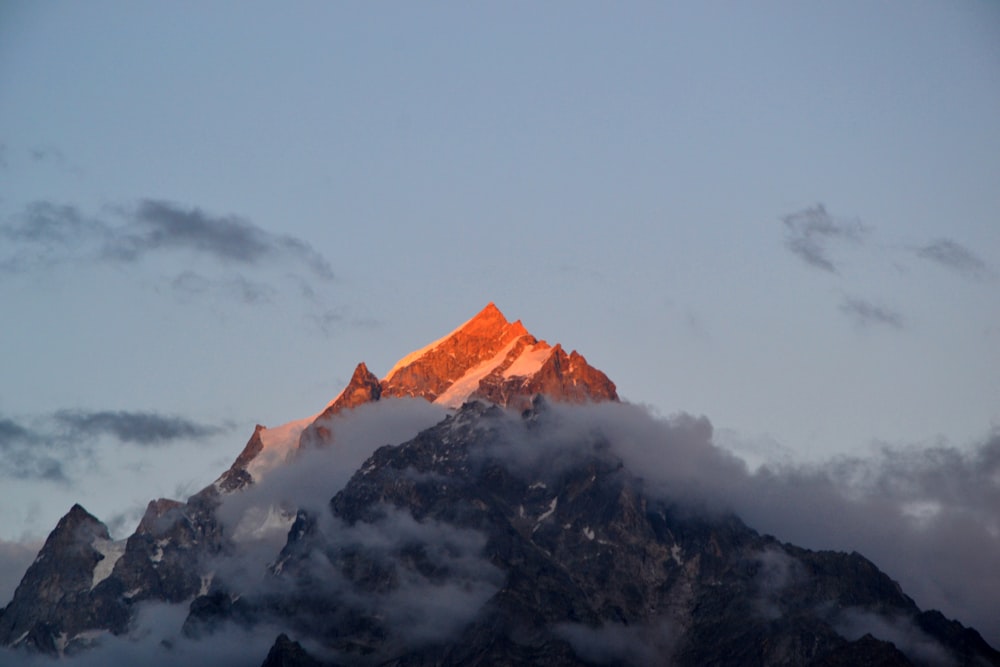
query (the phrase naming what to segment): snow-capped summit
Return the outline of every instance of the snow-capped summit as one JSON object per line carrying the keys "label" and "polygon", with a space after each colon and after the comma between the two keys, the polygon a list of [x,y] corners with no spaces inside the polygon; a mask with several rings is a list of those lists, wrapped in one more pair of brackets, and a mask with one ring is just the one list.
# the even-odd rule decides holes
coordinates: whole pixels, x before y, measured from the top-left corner
{"label": "snow-capped summit", "polygon": [[553,399],[575,402],[617,400],[615,386],[605,374],[589,366],[584,358],[574,351],[568,356],[559,344],[552,346],[530,334],[520,320],[510,323],[492,301],[475,316],[447,335],[400,359],[381,381],[381,396],[386,397],[419,397],[447,407],[457,408],[467,400],[480,398],[505,406],[525,407],[533,395],[543,393]]}
{"label": "snow-capped summit", "polygon": [[574,402],[618,400],[615,386],[604,373],[592,368],[578,352],[566,353],[559,344],[552,346],[530,334],[520,320],[510,323],[492,301],[474,317],[444,337],[402,358],[382,380],[382,396],[416,396],[455,409],[467,400],[479,398],[505,406],[526,407],[534,394],[543,393],[553,399]]}

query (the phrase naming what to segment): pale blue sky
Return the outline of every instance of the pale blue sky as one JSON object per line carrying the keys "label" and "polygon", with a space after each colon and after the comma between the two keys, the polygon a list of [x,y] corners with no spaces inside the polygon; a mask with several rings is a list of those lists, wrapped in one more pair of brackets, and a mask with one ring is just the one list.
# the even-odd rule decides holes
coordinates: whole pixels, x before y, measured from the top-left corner
{"label": "pale blue sky", "polygon": [[[107,520],[156,496],[195,491],[229,465],[258,421],[271,426],[316,412],[340,389],[359,360],[382,376],[398,358],[447,332],[491,301],[539,337],[577,349],[615,381],[624,397],[667,414],[682,410],[709,416],[724,443],[760,455],[812,459],[865,450],[875,443],[976,445],[1000,424],[1000,6],[991,2],[431,3],[7,2],[0,6],[0,343],[0,438],[6,437],[0,536],[44,535],[75,500]],[[82,418],[112,412],[211,429],[197,436],[138,444]],[[184,234],[168,231],[177,220],[197,224]]]}

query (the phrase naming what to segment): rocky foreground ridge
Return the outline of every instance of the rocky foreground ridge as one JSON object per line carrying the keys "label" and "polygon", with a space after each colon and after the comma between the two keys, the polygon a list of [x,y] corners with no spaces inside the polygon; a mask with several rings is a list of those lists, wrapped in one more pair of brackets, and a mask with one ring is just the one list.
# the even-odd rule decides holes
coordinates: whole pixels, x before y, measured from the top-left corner
{"label": "rocky foreground ridge", "polygon": [[[349,384],[319,415],[274,429],[257,428],[232,467],[212,485],[185,501],[153,500],[133,536],[115,543],[101,522],[77,505],[57,524],[0,617],[0,658],[32,654],[82,658],[134,629],[138,612],[151,602],[179,605],[186,617],[178,640],[153,647],[168,658],[178,645],[207,647],[233,631],[274,638],[271,648],[251,657],[204,652],[204,663],[183,654],[186,664],[294,666],[371,665],[1000,665],[1000,656],[976,631],[916,605],[895,582],[860,554],[810,551],[758,533],[731,513],[708,509],[646,483],[640,470],[626,469],[612,434],[599,421],[578,427],[579,403],[616,403],[615,385],[580,356],[536,339],[490,304],[473,319],[438,341],[404,358],[380,381],[360,363]],[[418,398],[451,408],[439,422],[397,443],[374,448],[345,484],[332,486],[322,507],[264,508],[286,518],[287,534],[259,570],[250,574],[237,567],[246,549],[221,514],[252,494],[277,467],[299,455],[338,456],[337,425],[376,404],[395,410],[392,398]],[[893,636],[863,632],[871,618],[899,630]],[[629,418],[628,406],[610,406],[608,418]]]}

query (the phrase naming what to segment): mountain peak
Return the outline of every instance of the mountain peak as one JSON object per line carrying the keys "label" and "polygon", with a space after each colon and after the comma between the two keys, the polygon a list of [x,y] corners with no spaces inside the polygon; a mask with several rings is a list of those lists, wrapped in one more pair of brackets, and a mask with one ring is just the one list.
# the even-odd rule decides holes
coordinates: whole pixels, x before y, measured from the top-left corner
{"label": "mountain peak", "polygon": [[[419,393],[410,393],[433,401],[449,380],[442,375],[450,375],[467,370],[470,364],[478,363],[495,354],[513,339],[529,334],[519,320],[511,324],[493,302],[489,302],[481,311],[445,336],[401,358],[390,370],[382,382],[387,385],[399,387],[398,391],[405,392],[403,388],[413,384],[413,374],[425,372],[427,364],[436,365],[437,385]],[[454,363],[446,363],[449,357],[454,358]],[[397,380],[396,376],[401,374],[405,376]]]}
{"label": "mountain peak", "polygon": [[468,336],[488,336],[492,335],[503,336],[509,327],[517,335],[524,335],[528,333],[519,319],[511,324],[497,306],[491,301],[473,317],[455,331],[456,334],[460,332]]}
{"label": "mountain peak", "polygon": [[407,355],[397,362],[381,382],[382,396],[419,397],[449,407],[457,407],[471,398],[482,398],[505,406],[526,407],[534,394],[544,393],[556,399],[577,402],[592,400],[617,400],[614,384],[602,373],[590,367],[580,355],[569,358],[558,344],[554,347],[530,334],[519,319],[511,323],[491,301],[477,314],[447,335]]}
{"label": "mountain peak", "polygon": [[228,492],[243,487],[300,447],[331,442],[330,419],[341,412],[386,398],[418,398],[450,408],[457,408],[467,401],[477,399],[519,409],[529,408],[534,396],[542,394],[554,400],[575,403],[618,400],[615,385],[604,373],[589,365],[584,357],[575,351],[567,354],[561,345],[551,345],[529,333],[520,320],[510,322],[492,301],[471,318],[449,333],[400,359],[380,381],[363,361],[357,365],[347,386],[317,415],[273,429],[263,429],[253,435],[233,467],[216,482],[218,489]]}

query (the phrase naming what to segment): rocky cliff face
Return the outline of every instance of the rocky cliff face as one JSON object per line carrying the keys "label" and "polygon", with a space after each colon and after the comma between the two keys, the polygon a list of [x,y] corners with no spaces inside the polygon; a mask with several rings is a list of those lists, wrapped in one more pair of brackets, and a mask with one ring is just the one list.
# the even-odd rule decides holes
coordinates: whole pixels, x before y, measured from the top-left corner
{"label": "rocky cliff face", "polygon": [[476,316],[447,336],[399,361],[382,382],[382,395],[399,397],[416,396],[456,408],[469,399],[483,399],[505,406],[526,407],[534,394],[543,393],[552,400],[574,402],[618,400],[614,384],[601,372],[589,366],[584,358],[576,352],[567,355],[558,344],[553,347],[529,334],[519,320],[511,324],[491,302]]}
{"label": "rocky cliff face", "polygon": [[93,590],[102,585],[110,571],[109,565],[119,555],[121,546],[111,540],[106,526],[79,505],[74,505],[52,532],[16,590],[13,599],[0,616],[0,645],[23,647],[55,654],[69,653],[87,642],[86,631],[106,624],[121,627],[126,619],[118,609],[96,601],[101,597]]}

